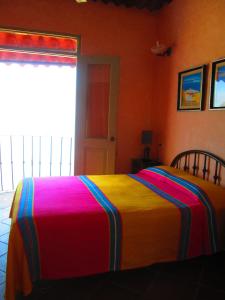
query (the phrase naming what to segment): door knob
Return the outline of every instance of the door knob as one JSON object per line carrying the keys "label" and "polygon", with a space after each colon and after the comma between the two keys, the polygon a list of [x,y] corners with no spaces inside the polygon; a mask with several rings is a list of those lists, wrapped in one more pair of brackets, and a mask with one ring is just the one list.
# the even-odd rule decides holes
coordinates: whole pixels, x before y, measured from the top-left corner
{"label": "door knob", "polygon": [[110,139],[111,142],[114,142],[115,141],[115,137],[113,136],[111,136]]}

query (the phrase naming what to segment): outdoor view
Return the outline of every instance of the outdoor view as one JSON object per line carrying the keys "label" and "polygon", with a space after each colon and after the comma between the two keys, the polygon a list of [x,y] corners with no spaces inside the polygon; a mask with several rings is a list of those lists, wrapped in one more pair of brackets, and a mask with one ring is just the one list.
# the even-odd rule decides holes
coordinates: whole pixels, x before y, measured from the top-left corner
{"label": "outdoor view", "polygon": [[68,175],[73,174],[74,155],[75,104],[76,82],[76,66],[64,66],[41,64],[0,63],[0,80],[1,84],[0,95],[0,192],[14,189],[20,179],[24,177],[37,176],[49,176]]}

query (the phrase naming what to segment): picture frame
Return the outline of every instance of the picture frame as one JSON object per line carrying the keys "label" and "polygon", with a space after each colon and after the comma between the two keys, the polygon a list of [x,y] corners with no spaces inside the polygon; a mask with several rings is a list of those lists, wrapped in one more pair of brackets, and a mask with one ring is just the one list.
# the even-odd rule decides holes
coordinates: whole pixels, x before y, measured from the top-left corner
{"label": "picture frame", "polygon": [[217,110],[224,110],[225,108],[225,58],[213,62],[212,64],[211,83],[210,103],[210,109]]}
{"label": "picture frame", "polygon": [[186,70],[178,73],[178,87],[177,110],[180,111],[200,111],[204,109],[203,105],[204,105],[205,88],[206,74],[206,70],[207,66],[206,65],[202,65],[197,67]]}

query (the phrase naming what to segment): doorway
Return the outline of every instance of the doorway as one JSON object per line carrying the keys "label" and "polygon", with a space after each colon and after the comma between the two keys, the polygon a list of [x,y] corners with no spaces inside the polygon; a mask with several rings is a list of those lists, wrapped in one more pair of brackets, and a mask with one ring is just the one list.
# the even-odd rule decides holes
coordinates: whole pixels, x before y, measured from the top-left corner
{"label": "doorway", "polygon": [[25,177],[74,175],[74,148],[75,126],[76,72],[77,57],[79,50],[79,37],[75,36],[50,33],[32,32],[1,28],[0,33],[0,80],[1,84],[0,95],[0,191],[14,190],[19,180]]}
{"label": "doorway", "polygon": [[4,191],[14,189],[20,179],[24,177],[49,176],[58,176],[73,175],[74,157],[75,115],[76,73],[76,65],[67,65],[20,63],[8,63],[0,62],[0,80],[1,84],[0,95],[0,148],[1,156],[0,160],[1,164],[1,190]]}

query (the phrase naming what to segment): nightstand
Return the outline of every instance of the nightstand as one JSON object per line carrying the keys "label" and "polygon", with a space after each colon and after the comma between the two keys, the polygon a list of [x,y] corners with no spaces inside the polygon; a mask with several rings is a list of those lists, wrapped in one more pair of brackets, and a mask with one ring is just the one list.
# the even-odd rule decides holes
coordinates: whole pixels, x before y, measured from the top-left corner
{"label": "nightstand", "polygon": [[162,164],[161,163],[157,161],[152,160],[148,160],[141,158],[134,158],[136,159],[132,159],[132,168],[131,172],[134,173],[136,173],[142,169],[150,167],[158,166]]}

